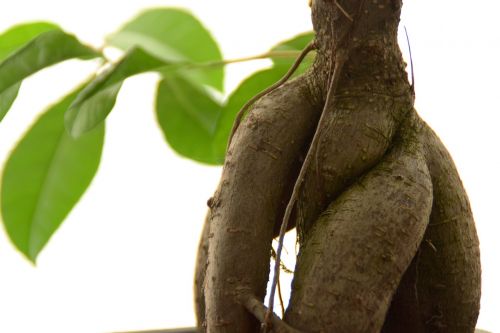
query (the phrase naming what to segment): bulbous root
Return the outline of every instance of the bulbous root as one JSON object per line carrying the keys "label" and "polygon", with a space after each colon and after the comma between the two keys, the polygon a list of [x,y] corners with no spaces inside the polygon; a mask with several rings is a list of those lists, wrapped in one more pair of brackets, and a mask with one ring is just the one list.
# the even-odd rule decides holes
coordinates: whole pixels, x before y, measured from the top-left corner
{"label": "bulbous root", "polygon": [[[480,272],[478,242],[468,201],[451,159],[437,137],[412,111],[393,140],[393,145],[378,163],[332,202],[307,232],[298,259],[290,304],[284,322],[273,315],[272,330],[281,332],[314,331],[363,332],[399,332],[403,329],[409,332],[472,332],[478,315],[480,292]],[[267,174],[246,165],[230,165],[223,173],[239,186],[238,195],[243,195],[238,206],[228,192],[230,205],[224,205],[224,185],[219,188],[217,195],[211,200],[212,210],[209,221],[217,221],[206,225],[200,246],[197,275],[197,307],[201,325],[205,314],[214,316],[204,308],[219,274],[227,278],[220,283],[218,294],[212,297],[210,306],[220,309],[229,308],[232,312],[218,311],[211,332],[257,332],[266,310],[262,303],[267,279],[271,238],[276,235],[276,225],[291,189],[285,186],[273,192],[277,179],[281,184],[292,183],[300,164],[299,156],[307,147],[307,134],[302,137],[302,149],[292,148],[282,150],[291,171],[284,179],[275,174],[283,171],[267,153],[248,147],[258,141],[262,134],[278,139],[280,131],[279,121],[265,121],[264,110],[274,103],[265,100],[256,106],[256,111],[243,126],[251,129],[236,138],[248,144],[236,145],[232,153],[260,163],[277,178],[265,178]],[[283,97],[297,89],[302,92],[304,82],[299,79],[274,94]],[[296,132],[304,125],[311,134],[315,108],[309,105],[311,112],[301,125],[296,124]],[[208,257],[233,260],[220,262],[205,274]],[[243,203],[260,208],[255,214],[242,214]],[[255,197],[256,182],[270,186]],[[234,319],[235,312],[249,324],[245,328],[238,319],[232,322],[223,316]],[[222,219],[221,208],[233,215],[232,219]],[[239,175],[255,172],[250,178],[235,179]],[[255,252],[260,252],[260,262],[255,261]],[[260,285],[252,281],[256,276],[260,278]],[[222,239],[217,240],[216,233],[222,233]]]}
{"label": "bulbous root", "polygon": [[208,251],[208,265],[204,284],[206,323],[212,332],[255,332],[259,326],[258,321],[241,306],[234,301],[241,292],[248,290],[260,300],[264,299],[268,277],[272,238],[275,234],[300,166],[302,157],[306,150],[319,116],[321,109],[314,104],[306,77],[301,77],[277,89],[257,102],[234,136],[228,151],[220,185],[211,201],[210,226],[210,245]]}
{"label": "bulbous root", "polygon": [[432,183],[422,152],[410,149],[402,143],[392,149],[380,163],[329,205],[306,236],[305,242],[301,247],[296,267],[290,304],[285,317],[286,322],[294,327],[312,332],[379,332],[382,326],[394,292],[398,286],[401,278],[416,253],[428,223],[432,205]]}

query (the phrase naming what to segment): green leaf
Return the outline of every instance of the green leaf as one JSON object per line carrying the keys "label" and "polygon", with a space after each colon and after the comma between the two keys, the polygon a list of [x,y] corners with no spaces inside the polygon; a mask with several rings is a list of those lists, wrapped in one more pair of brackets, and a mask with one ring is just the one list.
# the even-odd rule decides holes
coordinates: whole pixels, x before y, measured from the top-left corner
{"label": "green leaf", "polygon": [[4,118],[6,114],[11,107],[15,100],[18,94],[21,84],[22,83],[17,83],[10,87],[2,93],[0,95],[0,121]]}
{"label": "green leaf", "polygon": [[[108,38],[109,44],[125,50],[138,45],[148,52],[168,62],[177,63],[203,63],[222,60],[222,55],[216,42],[206,28],[202,25],[198,19],[188,12],[180,9],[166,8],[159,8],[145,11]],[[223,91],[223,81],[224,75],[222,66],[199,69],[183,69],[178,71],[188,79],[208,85],[220,91]]]}
{"label": "green leaf", "polygon": [[193,84],[189,81],[181,77],[171,76],[162,80],[159,84],[157,93],[156,108],[157,118],[166,139],[172,148],[180,154],[191,159],[204,163],[217,165],[222,164],[224,155],[221,156],[214,154],[213,143],[217,120],[222,110],[222,106],[201,87]]}
{"label": "green leaf", "polygon": [[[0,35],[0,63],[7,57],[23,46],[32,39],[44,32],[59,28],[56,25],[44,22],[35,22],[14,26]],[[0,121],[2,120],[12,105],[16,98],[22,82],[18,82],[5,90],[4,92],[0,93]]]}
{"label": "green leaf", "polygon": [[119,62],[93,80],[77,97],[70,107],[65,116],[66,127],[73,137],[77,137],[92,129],[103,121],[111,111],[116,101],[117,95],[124,80],[134,75],[157,69],[166,65],[165,62],[145,52],[141,49],[135,47],[128,52]]}
{"label": "green leaf", "polygon": [[32,39],[36,37],[40,34],[51,30],[60,29],[57,25],[47,22],[34,22],[32,23],[27,23],[14,26],[9,29],[0,35],[0,62],[14,52],[23,46]]}
{"label": "green leaf", "polygon": [[0,95],[14,85],[19,83],[27,77],[44,68],[65,60],[72,58],[79,58],[86,59],[96,57],[100,54],[90,48],[81,44],[74,36],[67,34],[60,30],[53,30],[42,33],[16,52],[12,54],[0,64]]}
{"label": "green leaf", "polygon": [[278,65],[255,73],[243,81],[233,92],[228,99],[225,105],[222,113],[217,123],[214,141],[214,148],[215,154],[220,160],[224,158],[230,133],[237,114],[247,101],[273,84],[278,81],[284,76],[288,69],[287,66]]}
{"label": "green leaf", "polygon": [[12,152],[4,168],[1,189],[1,205],[4,224],[7,232],[14,245],[33,263],[42,249],[87,188],[95,174],[99,164],[104,138],[104,126],[100,127],[77,140],[70,137],[66,132],[64,126],[64,113],[78,92],[74,92],[46,111],[34,124],[28,131]]}
{"label": "green leaf", "polygon": [[[303,50],[309,43],[313,41],[314,37],[315,36],[313,32],[307,32],[296,36],[288,40],[282,42],[275,46],[271,50],[272,52],[291,51],[296,51],[297,53]],[[282,57],[272,57],[271,59],[275,65],[281,65],[291,67],[295,61],[297,57],[284,58]],[[298,75],[304,72],[313,63],[314,57],[309,56],[304,59],[303,63],[297,70],[295,75]]]}

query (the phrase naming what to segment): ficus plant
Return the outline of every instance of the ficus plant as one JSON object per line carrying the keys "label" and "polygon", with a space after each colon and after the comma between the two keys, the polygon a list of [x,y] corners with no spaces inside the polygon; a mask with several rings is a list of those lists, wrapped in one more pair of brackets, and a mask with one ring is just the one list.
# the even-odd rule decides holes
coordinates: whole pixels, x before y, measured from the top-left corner
{"label": "ficus plant", "polygon": [[[1,209],[4,226],[12,242],[30,261],[35,262],[38,255],[85,191],[97,171],[104,141],[105,119],[112,110],[123,82],[135,75],[147,72],[157,72],[159,77],[155,105],[156,118],[167,142],[179,155],[208,165],[221,165],[224,160],[229,133],[237,113],[246,101],[282,77],[303,47],[313,39],[313,33],[309,32],[280,43],[266,54],[239,59],[224,60],[216,41],[204,26],[189,12],[176,8],[157,8],[144,11],[106,38],[106,43],[98,48],[86,45],[54,23],[42,22],[25,23],[13,27],[0,34],[0,120],[5,117],[16,98],[23,80],[40,70],[74,58],[96,62],[96,71],[90,74],[87,82],[67,82],[75,87],[42,114],[27,131],[12,151],[3,169],[1,191]],[[268,57],[274,61],[271,67],[253,74],[229,94],[223,88],[225,64]],[[124,52],[118,60],[109,60],[106,56],[107,48],[118,48]],[[307,63],[297,71],[305,71]]]}
{"label": "ficus plant", "polygon": [[[14,27],[0,36],[0,114],[3,118],[15,99],[22,80],[41,69],[71,58],[97,59],[99,68],[38,118],[12,152],[3,170],[1,194],[2,221],[14,245],[33,262],[96,174],[103,144],[105,118],[112,110],[124,79],[150,71],[159,73],[155,109],[158,121],[168,144],[181,155],[203,163],[224,165],[220,184],[208,202],[208,212],[198,252],[195,289],[199,331],[217,332],[473,332],[479,311],[480,289],[479,244],[468,199],[451,157],[435,133],[414,110],[415,95],[396,39],[403,0],[316,0],[311,2],[314,31],[280,43],[266,54],[243,59],[224,60],[215,41],[198,20],[183,10],[161,8],[144,12],[107,38],[106,45],[97,49],[84,44],[52,23],[32,23]],[[282,319],[273,313],[274,295],[279,278],[283,235],[296,227],[300,248],[294,273],[290,301]],[[271,58],[273,67],[253,74],[224,99],[224,64],[256,58]],[[269,306],[263,305],[273,255],[275,263]],[[124,55],[116,62],[105,57],[107,47],[120,48]],[[278,236],[278,246],[274,252],[271,243]]]}

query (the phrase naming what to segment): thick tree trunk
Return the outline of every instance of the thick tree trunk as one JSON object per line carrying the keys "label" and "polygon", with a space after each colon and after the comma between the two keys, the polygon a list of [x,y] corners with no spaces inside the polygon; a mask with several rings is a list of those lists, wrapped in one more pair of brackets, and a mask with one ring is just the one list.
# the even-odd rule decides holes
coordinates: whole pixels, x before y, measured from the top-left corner
{"label": "thick tree trunk", "polygon": [[[284,320],[291,327],[310,332],[473,332],[478,313],[480,293],[480,270],[478,242],[468,200],[451,158],[437,137],[413,110],[413,95],[396,39],[402,0],[315,0],[312,6],[313,22],[316,33],[317,58],[311,72],[274,91],[257,102],[234,136],[226,160],[220,184],[209,204],[211,209],[200,247],[196,283],[198,317],[201,325],[209,332],[258,332],[259,320],[244,308],[264,300],[268,278],[271,242],[281,221],[306,153],[311,154],[300,181],[297,203],[292,214],[293,224],[297,226],[301,244],[289,305]],[[339,79],[332,98],[327,98],[332,79]],[[340,68],[341,77],[333,78],[333,68]],[[317,144],[309,146],[316,130]],[[339,66],[339,55],[348,56]]]}

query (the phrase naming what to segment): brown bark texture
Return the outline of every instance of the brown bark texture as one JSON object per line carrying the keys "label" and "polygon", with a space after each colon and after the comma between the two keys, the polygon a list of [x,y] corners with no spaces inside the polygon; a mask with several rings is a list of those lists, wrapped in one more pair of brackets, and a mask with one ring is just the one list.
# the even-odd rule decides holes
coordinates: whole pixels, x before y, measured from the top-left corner
{"label": "brown bark texture", "polygon": [[[437,136],[413,109],[414,97],[396,39],[402,0],[315,0],[312,4],[312,18],[316,35],[317,59],[309,72],[281,86],[256,102],[236,132],[229,147],[219,186],[208,203],[210,208],[199,249],[195,282],[196,306],[200,330],[212,333],[258,332],[263,318],[261,310],[268,280],[272,239],[276,236],[306,155],[311,154],[311,162],[307,164],[291,219],[291,227],[297,226],[300,244],[290,300],[282,325],[273,325],[274,331],[334,332],[473,332],[479,311],[480,289],[480,273],[479,244],[468,199],[451,157]],[[327,97],[334,66],[341,52],[347,56],[332,98]],[[318,136],[317,145],[310,145],[316,131]]]}

